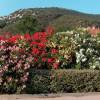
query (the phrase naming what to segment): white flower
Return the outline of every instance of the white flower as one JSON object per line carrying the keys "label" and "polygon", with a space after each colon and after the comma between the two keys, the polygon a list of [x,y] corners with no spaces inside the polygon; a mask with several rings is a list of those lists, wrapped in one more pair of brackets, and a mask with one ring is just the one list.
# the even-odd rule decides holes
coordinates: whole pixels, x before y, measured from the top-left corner
{"label": "white flower", "polygon": [[93,69],[95,69],[97,67],[94,65],[90,67]]}
{"label": "white flower", "polygon": [[84,62],[88,59],[86,58],[84,58],[83,57],[82,62]]}

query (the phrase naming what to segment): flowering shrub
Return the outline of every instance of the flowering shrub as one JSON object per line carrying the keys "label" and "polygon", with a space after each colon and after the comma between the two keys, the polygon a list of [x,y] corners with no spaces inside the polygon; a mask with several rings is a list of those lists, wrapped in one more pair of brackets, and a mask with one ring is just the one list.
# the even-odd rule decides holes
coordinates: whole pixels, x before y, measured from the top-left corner
{"label": "flowering shrub", "polygon": [[59,65],[60,65],[60,68],[72,68],[75,63],[74,61],[75,61],[74,57],[75,59],[74,55],[75,57],[75,52],[76,44],[72,41],[71,37],[72,37],[69,33],[69,35],[65,33],[67,32],[61,32],[59,33],[54,34],[52,38],[50,39],[49,40],[48,45],[50,48],[54,48],[58,49],[58,53],[57,53]]}
{"label": "flowering shrub", "polygon": [[45,32],[37,32],[32,35],[28,34],[22,35],[17,35],[11,36],[7,38],[0,36],[0,92],[3,93],[8,93],[21,92],[26,86],[26,84],[28,80],[29,75],[29,71],[31,68],[38,69],[49,69],[54,68],[54,69],[58,68],[58,63],[55,61],[57,60],[56,56],[58,51],[54,48],[48,48],[46,45],[48,41],[48,39],[51,33],[50,34]]}
{"label": "flowering shrub", "polygon": [[0,36],[0,92],[3,93],[13,93],[18,92],[16,93],[22,92],[26,88],[26,84],[30,81],[28,81],[30,77],[30,73],[32,69],[51,69],[66,68],[71,68],[86,69],[84,68],[93,69],[100,69],[100,37],[99,35],[94,37],[86,32],[87,31],[82,29],[63,32],[57,33],[52,35],[53,30],[49,27],[47,31],[46,29],[46,32],[37,32],[32,35],[28,34],[28,33],[24,35],[20,35],[18,34],[13,36],[11,33],[9,36],[8,32],[5,38],[5,36]]}
{"label": "flowering shrub", "polygon": [[81,35],[80,33],[79,38],[77,42],[78,43],[76,51],[76,58],[77,66],[79,67],[80,65],[80,68],[84,68],[95,69],[100,69],[100,37],[96,36],[98,37],[93,37],[90,35],[86,33],[82,34]]}
{"label": "flowering shrub", "polygon": [[50,39],[48,43],[49,47],[54,47],[58,49],[58,61],[61,69],[62,68],[69,68],[86,69],[100,69],[100,38],[99,34],[95,36],[92,35],[85,30],[87,29],[78,28],[80,29],[65,32],[61,32],[54,34],[52,38]]}

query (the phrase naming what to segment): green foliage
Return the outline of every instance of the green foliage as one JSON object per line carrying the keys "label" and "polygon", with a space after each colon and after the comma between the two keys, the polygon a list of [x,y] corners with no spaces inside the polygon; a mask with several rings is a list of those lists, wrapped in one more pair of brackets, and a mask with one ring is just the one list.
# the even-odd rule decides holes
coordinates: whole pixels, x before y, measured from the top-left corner
{"label": "green foliage", "polygon": [[77,33],[74,39],[76,41],[77,45],[76,52],[75,50],[76,54],[76,60],[77,64],[76,67],[79,66],[81,66],[81,69],[87,68],[86,69],[88,68],[91,69],[100,69],[100,37],[98,36],[92,36],[91,34],[87,34],[89,33],[82,31],[84,32],[80,31],[79,32],[78,34],[78,30],[76,33]]}
{"label": "green foliage", "polygon": [[22,33],[28,33],[33,34],[30,32],[34,32],[33,33],[37,31],[38,31],[38,26],[37,28],[38,22],[34,17],[30,16],[26,16],[24,17],[17,22],[16,25],[17,30]]}
{"label": "green foliage", "polygon": [[36,94],[41,93],[64,93],[81,92],[100,92],[100,72],[96,70],[95,71],[93,70],[50,70],[52,71],[44,70],[31,70],[31,79],[28,83],[27,86],[26,93]]}
{"label": "green foliage", "polygon": [[30,78],[27,84],[26,93],[36,94],[43,93],[49,93],[50,91],[50,70],[31,70],[30,73]]}
{"label": "green foliage", "polygon": [[0,20],[0,27],[1,29],[6,26],[6,21],[2,20]]}
{"label": "green foliage", "polygon": [[[21,93],[35,94],[46,93],[68,93],[85,92],[100,92],[100,71],[96,70],[38,70],[30,69],[30,74],[29,78],[30,78],[28,82],[27,81],[26,89],[22,92]],[[15,93],[14,89],[16,90],[16,86],[13,84],[11,84],[11,87],[7,88],[8,87],[5,87],[6,91],[12,90],[12,93]],[[19,94],[20,92],[17,91]],[[10,87],[10,84],[8,84],[9,85]]]}
{"label": "green foliage", "polygon": [[[41,8],[25,9],[21,10],[21,11],[19,10],[11,14],[12,18],[10,20],[8,19],[6,19],[7,24],[2,30],[3,32],[7,31],[7,29],[12,30],[13,34],[15,31],[11,29],[13,28],[14,30],[14,28],[17,23],[19,25],[16,27],[20,27],[19,22],[22,21],[21,30],[25,31],[24,32],[28,31],[29,32],[34,30],[34,28],[39,29],[40,29],[40,31],[45,29],[45,27],[49,26],[49,25],[54,27],[56,32],[61,31],[59,32],[73,29],[77,27],[85,27],[94,25],[98,27],[100,22],[100,15],[98,15],[86,14],[71,10],[59,8],[52,7],[50,8]],[[33,28],[34,24],[33,25],[31,24],[32,22],[27,22],[28,20],[25,22],[27,27],[26,28],[28,29],[23,28],[23,21],[25,21],[22,16],[22,18],[17,17],[15,18],[12,17],[16,17],[13,15],[28,16],[33,16],[37,20],[39,24],[34,27]],[[12,28],[11,28],[8,26],[12,25],[12,27]],[[29,26],[26,24],[30,23]],[[32,20],[31,21],[34,19],[32,17]],[[16,31],[17,32],[18,30],[16,29]]]}
{"label": "green foliage", "polygon": [[66,69],[70,68],[83,69],[100,69],[100,38],[99,34],[94,36],[93,36],[85,30],[87,29],[85,28],[78,28],[71,31],[61,32],[59,32],[53,35],[49,41],[49,45],[48,43],[49,48],[52,48],[53,47],[58,49],[58,55],[57,53],[58,61],[60,63],[59,67],[62,68],[66,68]]}
{"label": "green foliage", "polygon": [[62,68],[67,68],[65,69],[71,68],[75,68],[75,61],[76,63],[75,54],[76,44],[75,44],[73,40],[72,42],[72,33],[71,35],[69,31],[68,33],[66,32],[61,32],[54,34],[49,41],[48,45],[50,49],[51,48],[53,47],[58,49],[57,58],[58,56],[58,62],[60,63],[59,67]]}

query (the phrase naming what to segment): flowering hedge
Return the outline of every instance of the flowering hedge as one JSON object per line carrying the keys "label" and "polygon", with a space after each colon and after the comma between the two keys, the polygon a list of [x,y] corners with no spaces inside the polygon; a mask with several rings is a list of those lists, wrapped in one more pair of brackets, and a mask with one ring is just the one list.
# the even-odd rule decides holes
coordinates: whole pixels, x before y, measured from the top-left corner
{"label": "flowering hedge", "polygon": [[92,35],[85,30],[86,29],[78,28],[80,29],[65,32],[61,32],[54,34],[52,38],[50,38],[49,45],[51,47],[57,47],[58,49],[58,57],[60,64],[60,68],[64,68],[69,69],[67,68],[82,69],[100,69],[100,36],[99,32],[96,36]]}
{"label": "flowering hedge", "polygon": [[32,68],[37,69],[49,69],[54,68],[54,69],[58,68],[59,63],[57,61],[57,53],[58,51],[54,48],[50,48],[46,46],[48,39],[51,35],[51,33],[41,32],[37,32],[32,35],[28,34],[22,35],[18,35],[10,36],[6,38],[2,36],[0,36],[0,92],[3,93],[10,93],[19,92],[23,90],[26,86],[27,85],[25,85],[28,79],[29,74],[29,70]]}
{"label": "flowering hedge", "polygon": [[53,69],[64,68],[69,69],[67,68],[80,69],[100,69],[100,36],[92,36],[82,29],[83,30],[75,30],[66,32],[62,32],[53,34],[52,30],[49,28],[50,29],[45,31],[47,32],[37,32],[32,35],[28,34],[28,33],[23,35],[15,34],[17,35],[12,35],[8,33],[4,36],[0,36],[0,93],[8,93],[23,92],[26,87],[27,81],[28,83],[30,79],[31,80],[29,76],[32,69]]}

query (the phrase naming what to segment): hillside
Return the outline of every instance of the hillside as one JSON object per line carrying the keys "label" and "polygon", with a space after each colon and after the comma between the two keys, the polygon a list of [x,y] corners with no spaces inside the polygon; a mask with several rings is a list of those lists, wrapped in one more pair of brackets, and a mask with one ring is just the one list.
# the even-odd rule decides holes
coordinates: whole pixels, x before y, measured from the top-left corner
{"label": "hillside", "polygon": [[53,8],[37,8],[21,9],[19,10],[14,12],[7,16],[1,16],[0,19],[0,33],[7,32],[7,31],[15,33],[19,32],[16,26],[17,23],[26,16],[31,16],[37,20],[38,22],[37,28],[38,27],[39,27],[38,30],[42,30],[49,25],[54,27],[56,31],[60,31],[68,29],[71,29],[82,26],[83,27],[85,27],[93,25],[99,26],[100,20],[100,15],[87,14],[79,12],[72,10],[60,8],[51,7]]}

